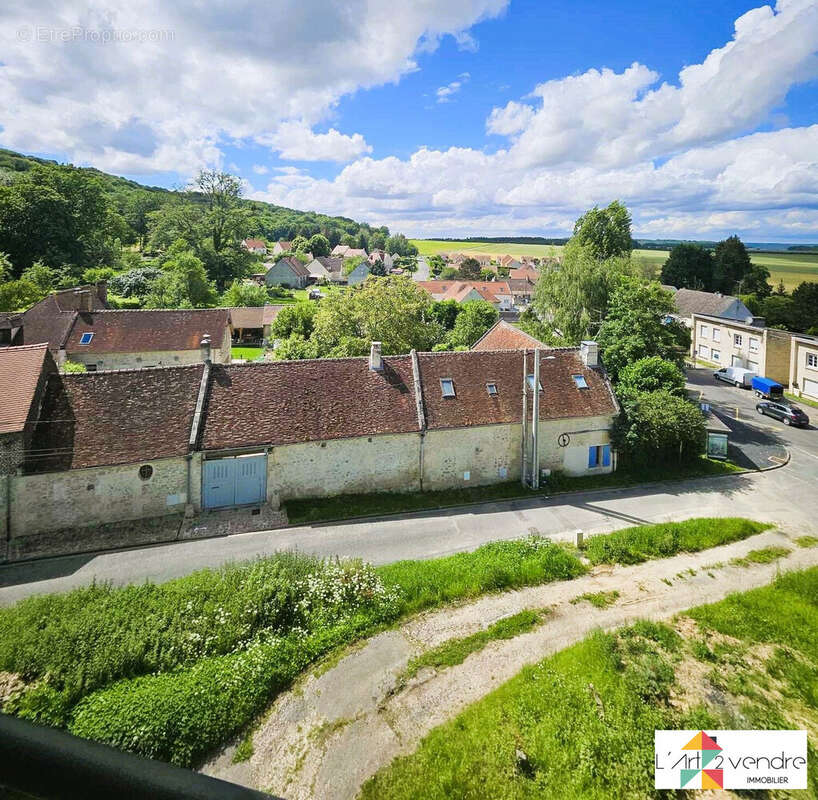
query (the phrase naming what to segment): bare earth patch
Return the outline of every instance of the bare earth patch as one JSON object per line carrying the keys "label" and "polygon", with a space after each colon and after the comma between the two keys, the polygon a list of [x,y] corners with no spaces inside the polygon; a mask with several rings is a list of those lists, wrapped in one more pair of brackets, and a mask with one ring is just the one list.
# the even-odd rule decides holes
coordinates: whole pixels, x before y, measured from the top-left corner
{"label": "bare earth patch", "polygon": [[21,691],[25,688],[25,682],[21,679],[19,675],[12,673],[0,671],[0,710],[3,704],[13,696]]}
{"label": "bare earth patch", "polygon": [[[818,548],[798,548],[773,563],[752,563],[740,567],[728,563],[756,548],[787,545],[792,541],[780,531],[768,531],[749,539],[695,554],[686,554],[627,567],[606,568],[574,580],[486,596],[470,603],[419,615],[393,630],[379,634],[323,672],[318,671],[275,700],[253,736],[253,754],[248,761],[234,765],[232,755],[238,740],[204,766],[206,773],[291,798],[354,798],[369,777],[398,755],[413,752],[420,738],[518,673],[522,668],[574,643],[596,628],[612,629],[642,618],[665,619],[693,606],[718,601],[730,593],[770,583],[778,571],[818,565]],[[510,639],[490,642],[461,663],[444,669],[425,668],[403,685],[398,681],[412,658],[451,639],[478,633],[501,619],[527,609],[551,609],[542,626]],[[727,691],[709,679],[714,665],[707,660],[707,651],[714,647],[730,648],[727,638],[699,632],[692,620],[679,619],[676,624],[686,640],[704,641],[692,654],[686,650],[676,670],[680,689],[673,702],[684,708],[705,700],[730,702]],[[589,603],[571,604],[577,595],[619,591],[615,604],[596,609]],[[751,672],[770,654],[759,651],[737,653]],[[703,566],[716,569],[713,562],[720,562],[715,581]]]}

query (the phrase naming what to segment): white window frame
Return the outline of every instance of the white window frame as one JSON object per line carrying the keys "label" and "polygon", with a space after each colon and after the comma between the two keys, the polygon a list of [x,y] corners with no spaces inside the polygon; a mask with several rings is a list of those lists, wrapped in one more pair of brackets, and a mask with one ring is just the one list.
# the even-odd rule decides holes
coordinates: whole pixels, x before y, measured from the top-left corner
{"label": "white window frame", "polygon": [[715,342],[720,342],[720,328],[714,327],[712,330],[712,341]]}
{"label": "white window frame", "polygon": [[735,333],[733,335],[733,343],[734,347],[743,347],[743,335]]}
{"label": "white window frame", "polygon": [[700,324],[700,338],[706,339],[710,337],[710,326],[705,324]]}
{"label": "white window frame", "polygon": [[706,345],[700,345],[699,350],[699,355],[703,358],[709,360],[710,356],[710,347]]}
{"label": "white window frame", "polygon": [[818,354],[812,353],[806,353],[806,367],[812,369],[818,369]]}
{"label": "white window frame", "polygon": [[497,386],[495,382],[486,382],[486,386],[489,396],[497,396],[498,392]]}
{"label": "white window frame", "polygon": [[580,374],[573,374],[572,377],[574,381],[576,388],[581,389],[588,389],[589,387],[586,379],[584,375]]}
{"label": "white window frame", "polygon": [[90,345],[92,341],[94,336],[94,332],[82,332],[80,339],[80,345],[86,346]]}
{"label": "white window frame", "polygon": [[760,340],[755,337],[749,337],[748,344],[749,352],[755,353],[759,352]]}
{"label": "white window frame", "polygon": [[720,362],[720,351],[718,350],[712,350],[711,353],[711,360],[714,361]]}

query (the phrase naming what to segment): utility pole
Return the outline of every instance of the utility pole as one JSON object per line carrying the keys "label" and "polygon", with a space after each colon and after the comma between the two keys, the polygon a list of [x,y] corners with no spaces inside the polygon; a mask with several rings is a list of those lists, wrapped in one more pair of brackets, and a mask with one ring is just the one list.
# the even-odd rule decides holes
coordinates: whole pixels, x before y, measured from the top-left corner
{"label": "utility pole", "polygon": [[540,375],[540,359],[541,351],[537,348],[534,352],[534,370],[532,410],[532,489],[539,490],[539,463],[538,440],[539,418],[539,409],[540,399],[539,395]]}
{"label": "utility pole", "polygon": [[527,406],[527,351],[523,350],[523,357],[522,396],[522,425],[521,448],[521,482],[523,486],[527,486],[527,442],[528,432],[527,417],[528,413]]}

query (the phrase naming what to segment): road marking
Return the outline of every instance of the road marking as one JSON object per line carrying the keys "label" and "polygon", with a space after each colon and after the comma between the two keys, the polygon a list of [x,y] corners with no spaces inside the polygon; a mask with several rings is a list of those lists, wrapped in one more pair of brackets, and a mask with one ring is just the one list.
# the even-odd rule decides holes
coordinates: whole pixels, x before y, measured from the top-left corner
{"label": "road marking", "polygon": [[799,447],[793,445],[789,445],[790,449],[795,450],[814,459],[818,460],[818,455],[813,454]]}

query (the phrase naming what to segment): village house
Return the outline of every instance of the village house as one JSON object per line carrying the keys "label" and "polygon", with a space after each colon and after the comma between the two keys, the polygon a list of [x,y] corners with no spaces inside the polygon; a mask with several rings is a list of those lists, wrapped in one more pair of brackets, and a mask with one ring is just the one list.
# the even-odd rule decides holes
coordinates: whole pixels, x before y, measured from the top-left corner
{"label": "village house", "polygon": [[311,282],[316,282],[323,279],[335,283],[346,283],[346,277],[343,273],[343,259],[338,257],[314,257],[306,266],[309,272]]}
{"label": "village house", "polygon": [[267,252],[267,246],[263,240],[255,238],[242,239],[241,245],[250,253],[265,255]]}
{"label": "village house", "polygon": [[206,338],[212,343],[212,359],[219,363],[230,363],[232,331],[230,310],[226,308],[213,309],[157,310],[108,310],[77,313],[72,325],[57,354],[57,363],[61,365],[66,361],[84,364],[88,371],[145,368],[196,363],[201,362],[201,341]]}
{"label": "village house", "polygon": [[516,327],[503,320],[499,320],[470,348],[474,350],[506,350],[548,348],[545,344]]}
{"label": "village house", "polygon": [[300,289],[307,286],[310,276],[310,272],[307,268],[297,257],[290,255],[281,258],[269,267],[266,273],[265,280],[267,286],[279,286],[292,289]]}
{"label": "village house", "polygon": [[667,290],[673,292],[676,311],[672,316],[691,329],[694,315],[699,315],[715,317],[742,322],[753,319],[753,314],[740,299],[726,295],[683,288],[679,290],[669,286],[662,286]]}
{"label": "village house", "polygon": [[540,275],[539,271],[530,265],[524,265],[509,270],[509,279],[514,280],[524,280],[528,281],[532,284],[536,283]]}
{"label": "village house", "polygon": [[369,277],[371,269],[370,263],[366,260],[361,260],[347,276],[347,282],[349,286],[355,286],[365,281]]}
{"label": "village house", "polygon": [[792,337],[792,347],[790,365],[790,372],[788,384],[790,392],[799,397],[803,397],[818,402],[818,337],[795,334]]}
{"label": "village house", "polygon": [[793,333],[765,327],[761,324],[750,324],[720,317],[704,315],[693,313],[691,327],[692,338],[691,349],[693,357],[716,367],[739,367],[752,370],[760,376],[771,378],[785,386],[789,384],[792,341]]}
{"label": "village house", "polygon": [[484,300],[492,304],[501,312],[513,309],[513,292],[506,281],[461,281],[457,280],[447,281],[431,280],[429,281],[417,281],[415,285],[429,293],[434,300],[442,300],[453,299],[461,303],[467,302],[471,300]]}
{"label": "village house", "polygon": [[[616,467],[609,434],[617,408],[611,387],[597,361],[596,347],[548,350],[482,350],[383,356],[375,342],[368,357],[237,365],[213,363],[204,346],[202,363],[185,366],[62,375],[46,365],[44,347],[31,363],[44,365],[34,382],[32,369],[11,425],[32,443],[12,455],[7,480],[0,483],[0,557],[6,560],[176,538],[183,524],[189,535],[207,535],[208,523],[197,522],[201,515],[222,509],[271,510],[290,499],[361,492],[433,490],[548,477],[551,470],[576,475],[607,473]],[[16,349],[8,348],[0,362],[18,373]],[[35,383],[45,386],[42,401],[37,401]],[[539,362],[540,384],[535,387],[535,357]],[[532,408],[539,407],[535,425]]]}
{"label": "village house", "polygon": [[290,251],[292,245],[291,241],[283,240],[278,240],[273,246],[271,250],[271,254],[275,256],[285,253]]}
{"label": "village house", "polygon": [[510,288],[513,298],[514,305],[519,306],[526,306],[532,301],[535,286],[535,282],[525,278],[515,278],[509,277],[505,282]]}
{"label": "village house", "polygon": [[271,326],[278,314],[284,306],[268,304],[260,307],[232,307],[227,309],[230,315],[233,334],[233,344],[258,344],[270,339]]}

